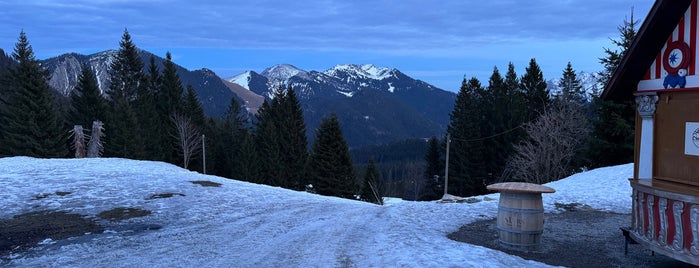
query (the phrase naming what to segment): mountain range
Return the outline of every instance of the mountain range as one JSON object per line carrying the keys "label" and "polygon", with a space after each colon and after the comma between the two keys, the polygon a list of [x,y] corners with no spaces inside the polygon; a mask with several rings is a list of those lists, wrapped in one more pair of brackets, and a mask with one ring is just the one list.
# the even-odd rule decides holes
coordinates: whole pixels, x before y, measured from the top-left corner
{"label": "mountain range", "polygon": [[[208,69],[190,70],[175,64],[177,72],[184,86],[191,84],[197,93],[207,116],[222,117],[231,99],[235,97],[252,116],[264,101],[272,99],[275,91],[280,85],[291,86],[296,92],[304,113],[309,141],[313,141],[316,129],[322,119],[332,113],[338,115],[346,141],[353,148],[402,140],[408,138],[427,138],[434,135],[440,136],[445,132],[456,97],[455,93],[440,89],[423,81],[412,78],[396,69],[375,66],[370,64],[341,64],[324,71],[306,71],[289,64],[281,64],[270,67],[261,72],[247,71],[224,80]],[[68,95],[75,85],[83,63],[88,64],[96,74],[102,93],[109,89],[109,67],[117,51],[108,50],[88,55],[69,53],[39,61],[50,72],[50,85],[61,94]],[[585,89],[592,90],[599,87],[594,74],[581,72],[577,75]],[[152,55],[156,64],[161,71],[165,59],[140,49],[139,55],[145,64]],[[558,92],[557,79],[552,79],[547,82],[552,95]]]}
{"label": "mountain range", "polygon": [[[227,79],[222,79],[209,69],[188,70],[176,64],[176,70],[184,86],[190,84],[195,88],[207,116],[218,117],[222,116],[232,98],[236,98],[250,114],[254,114],[264,101],[273,98],[273,93],[280,85],[291,86],[296,92],[303,110],[309,139],[312,143],[317,127],[323,118],[332,113],[337,114],[347,141],[351,148],[417,137],[425,138],[445,132],[456,94],[435,87],[422,81],[411,78],[398,70],[373,66],[369,64],[363,65],[346,64],[336,66],[323,72],[302,70],[288,64],[281,64],[266,69],[261,73],[249,71]],[[101,92],[107,91],[109,86],[109,67],[116,53],[116,49],[87,55],[70,53],[40,61],[50,74],[50,85],[61,94],[68,95],[75,85],[83,63],[88,64],[95,72]],[[142,50],[138,53],[144,63],[149,62],[149,57],[154,56],[156,65],[162,70],[164,59]]]}
{"label": "mountain range", "polygon": [[[337,65],[323,72],[302,70],[288,64],[281,64],[265,69],[259,74],[253,71],[247,71],[239,75],[225,79],[265,98],[272,98],[274,91],[281,85],[291,86],[296,92],[304,111],[304,116],[309,130],[314,130],[324,117],[331,113],[336,113],[341,123],[345,137],[351,147],[383,143],[408,138],[420,137],[424,138],[443,133],[449,122],[449,114],[453,108],[456,94],[435,87],[422,81],[414,79],[395,69],[379,67],[369,64],[360,65],[350,64]],[[309,131],[311,139],[314,132]]]}

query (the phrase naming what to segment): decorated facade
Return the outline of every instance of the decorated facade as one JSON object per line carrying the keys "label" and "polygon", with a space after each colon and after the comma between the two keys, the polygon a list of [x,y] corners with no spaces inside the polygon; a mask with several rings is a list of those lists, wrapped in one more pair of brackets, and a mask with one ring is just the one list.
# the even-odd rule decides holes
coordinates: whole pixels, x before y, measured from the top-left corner
{"label": "decorated facade", "polygon": [[630,236],[636,241],[654,251],[699,266],[699,63],[696,59],[699,49],[697,42],[699,32],[697,0],[657,0],[641,27],[636,38],[626,53],[602,95],[606,99],[621,101],[633,99],[637,105],[635,141],[634,175],[630,180],[632,209]]}

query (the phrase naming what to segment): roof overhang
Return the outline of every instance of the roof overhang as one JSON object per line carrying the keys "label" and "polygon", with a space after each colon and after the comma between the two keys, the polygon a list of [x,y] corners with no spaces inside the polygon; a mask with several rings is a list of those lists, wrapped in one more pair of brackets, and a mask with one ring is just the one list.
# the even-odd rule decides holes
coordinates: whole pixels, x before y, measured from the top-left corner
{"label": "roof overhang", "polygon": [[656,1],[639,30],[631,45],[624,54],[619,65],[606,85],[601,97],[606,100],[620,101],[632,99],[633,95],[637,88],[639,82],[650,67],[655,58],[661,50],[683,15],[690,5],[693,0],[659,0]]}

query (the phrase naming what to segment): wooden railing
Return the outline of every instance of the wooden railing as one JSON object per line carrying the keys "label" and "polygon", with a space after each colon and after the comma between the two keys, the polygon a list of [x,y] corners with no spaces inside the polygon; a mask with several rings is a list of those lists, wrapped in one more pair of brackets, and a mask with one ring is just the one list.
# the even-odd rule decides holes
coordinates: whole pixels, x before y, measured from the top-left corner
{"label": "wooden railing", "polygon": [[631,180],[632,192],[632,224],[630,232],[633,239],[654,251],[694,265],[699,265],[699,196],[694,195],[696,189],[690,189],[694,186],[684,186],[669,182],[645,180]]}

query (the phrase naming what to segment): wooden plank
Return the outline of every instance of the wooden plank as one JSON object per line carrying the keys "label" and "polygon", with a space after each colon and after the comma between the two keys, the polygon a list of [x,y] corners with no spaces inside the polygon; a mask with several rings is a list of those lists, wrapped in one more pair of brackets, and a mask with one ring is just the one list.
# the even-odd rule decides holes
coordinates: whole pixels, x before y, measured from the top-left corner
{"label": "wooden plank", "polygon": [[537,184],[530,183],[516,182],[507,182],[503,183],[499,183],[486,186],[488,190],[497,191],[517,192],[530,193],[554,193],[555,191],[554,189],[549,187]]}

